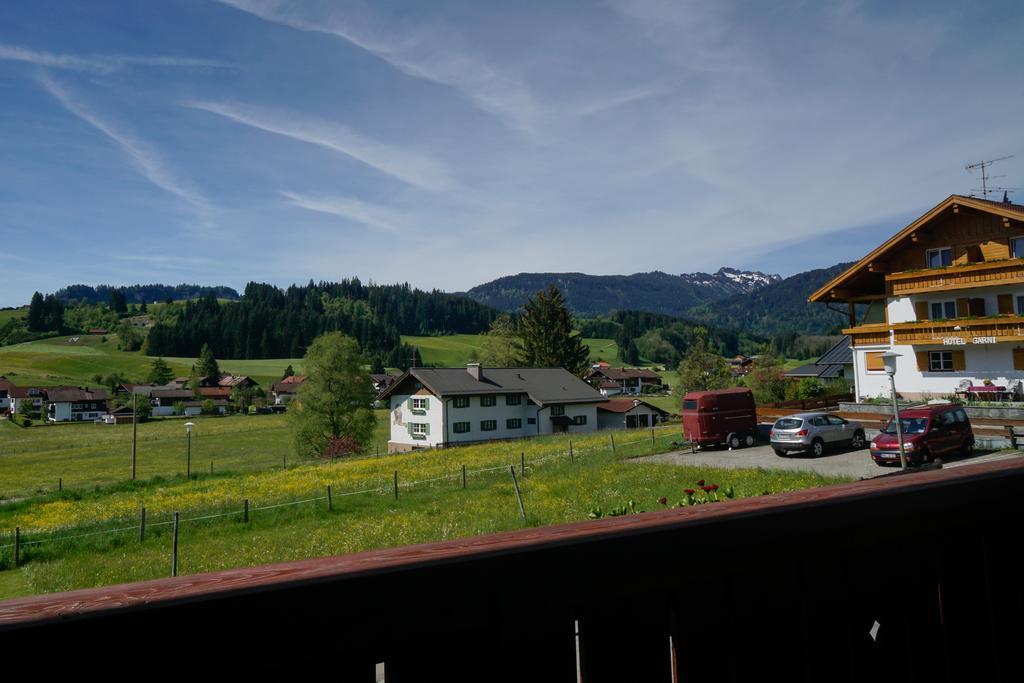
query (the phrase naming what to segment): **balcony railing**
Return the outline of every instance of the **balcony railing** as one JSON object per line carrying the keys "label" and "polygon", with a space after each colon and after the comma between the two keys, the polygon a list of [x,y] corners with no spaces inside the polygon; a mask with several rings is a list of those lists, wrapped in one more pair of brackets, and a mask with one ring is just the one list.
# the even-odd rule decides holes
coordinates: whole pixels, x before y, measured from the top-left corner
{"label": "balcony railing", "polygon": [[857,326],[842,331],[852,337],[854,346],[883,345],[890,343],[889,330],[893,331],[896,344],[915,344],[972,345],[1005,342],[1024,342],[1024,316],[1012,315],[978,318],[967,318],[887,324],[883,323]]}
{"label": "balcony railing", "polygon": [[889,274],[885,279],[891,288],[892,296],[899,296],[991,286],[1019,284],[1024,283],[1024,258],[1006,260],[935,269]]}
{"label": "balcony railing", "polygon": [[1024,680],[1024,596],[1017,553],[1024,460],[1011,459],[766,496],[406,547],[41,596],[0,603],[0,643],[29,662],[38,650],[57,652],[42,663],[48,675],[74,673],[108,652],[121,670],[181,672],[208,677],[373,681],[376,663],[383,663],[388,681],[603,681],[760,680]]}

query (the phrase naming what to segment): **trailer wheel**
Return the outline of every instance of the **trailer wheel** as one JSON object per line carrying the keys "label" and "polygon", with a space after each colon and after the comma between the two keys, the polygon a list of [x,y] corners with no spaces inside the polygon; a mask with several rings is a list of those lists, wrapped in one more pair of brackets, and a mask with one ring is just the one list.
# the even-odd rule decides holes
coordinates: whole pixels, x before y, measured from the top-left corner
{"label": "trailer wheel", "polygon": [[751,434],[746,434],[744,438],[744,447],[750,447],[754,446],[755,442],[755,437]]}
{"label": "trailer wheel", "polygon": [[741,440],[739,434],[730,434],[728,438],[728,444],[730,449],[736,449],[740,448],[741,444]]}

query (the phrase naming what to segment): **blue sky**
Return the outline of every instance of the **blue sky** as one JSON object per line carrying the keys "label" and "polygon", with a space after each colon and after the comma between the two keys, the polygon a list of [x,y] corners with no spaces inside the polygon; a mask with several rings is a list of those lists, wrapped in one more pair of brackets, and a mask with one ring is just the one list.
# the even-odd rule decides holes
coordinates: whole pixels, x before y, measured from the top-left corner
{"label": "blue sky", "polygon": [[612,0],[605,2],[288,2],[253,0],[81,3],[7,0],[0,11],[0,264],[6,275],[0,305],[24,304],[32,293],[75,283],[197,282],[242,287],[249,279],[284,284],[350,276],[454,291],[521,271],[579,271],[606,275],[658,269],[674,273],[738,266],[788,274],[855,258],[948,194],[969,192],[977,183],[962,167],[972,160],[1018,154],[995,168],[1000,183],[1024,187],[1023,13],[1017,3],[695,2]]}

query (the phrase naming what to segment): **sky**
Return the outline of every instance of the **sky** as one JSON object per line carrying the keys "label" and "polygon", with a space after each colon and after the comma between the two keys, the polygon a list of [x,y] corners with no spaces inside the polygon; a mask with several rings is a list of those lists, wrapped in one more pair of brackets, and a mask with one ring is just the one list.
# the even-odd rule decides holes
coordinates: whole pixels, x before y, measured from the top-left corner
{"label": "sky", "polygon": [[969,194],[980,182],[963,167],[972,161],[1017,155],[992,167],[996,184],[1022,188],[1013,198],[1024,203],[1024,13],[1017,2],[757,2],[652,0],[472,2],[181,0],[123,2],[6,0],[0,8],[0,233],[1,307],[71,284],[194,283],[243,287],[248,280],[280,284],[346,278],[460,291],[504,275],[539,271],[619,274],[657,270],[679,273],[741,267],[786,275],[858,258],[950,193]]}

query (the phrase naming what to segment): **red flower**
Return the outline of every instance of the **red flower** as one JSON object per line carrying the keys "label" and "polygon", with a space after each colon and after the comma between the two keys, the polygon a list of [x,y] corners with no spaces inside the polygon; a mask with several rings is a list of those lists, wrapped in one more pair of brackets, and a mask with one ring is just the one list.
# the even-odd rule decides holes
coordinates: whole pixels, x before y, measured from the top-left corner
{"label": "red flower", "polygon": [[715,484],[713,484],[708,487],[708,490],[712,491],[716,491],[719,489],[719,485]]}
{"label": "red flower", "polygon": [[695,492],[695,490],[691,489],[685,489],[684,492],[685,493],[688,495],[693,495]]}
{"label": "red flower", "polygon": [[701,486],[701,489],[705,492],[709,492],[713,490],[712,486]]}
{"label": "red flower", "polygon": [[667,498],[664,496],[658,498],[658,503],[662,505],[666,505],[667,503]]}
{"label": "red flower", "polygon": [[705,485],[705,481],[706,480],[702,479],[698,481],[697,484],[699,487],[703,487]]}

